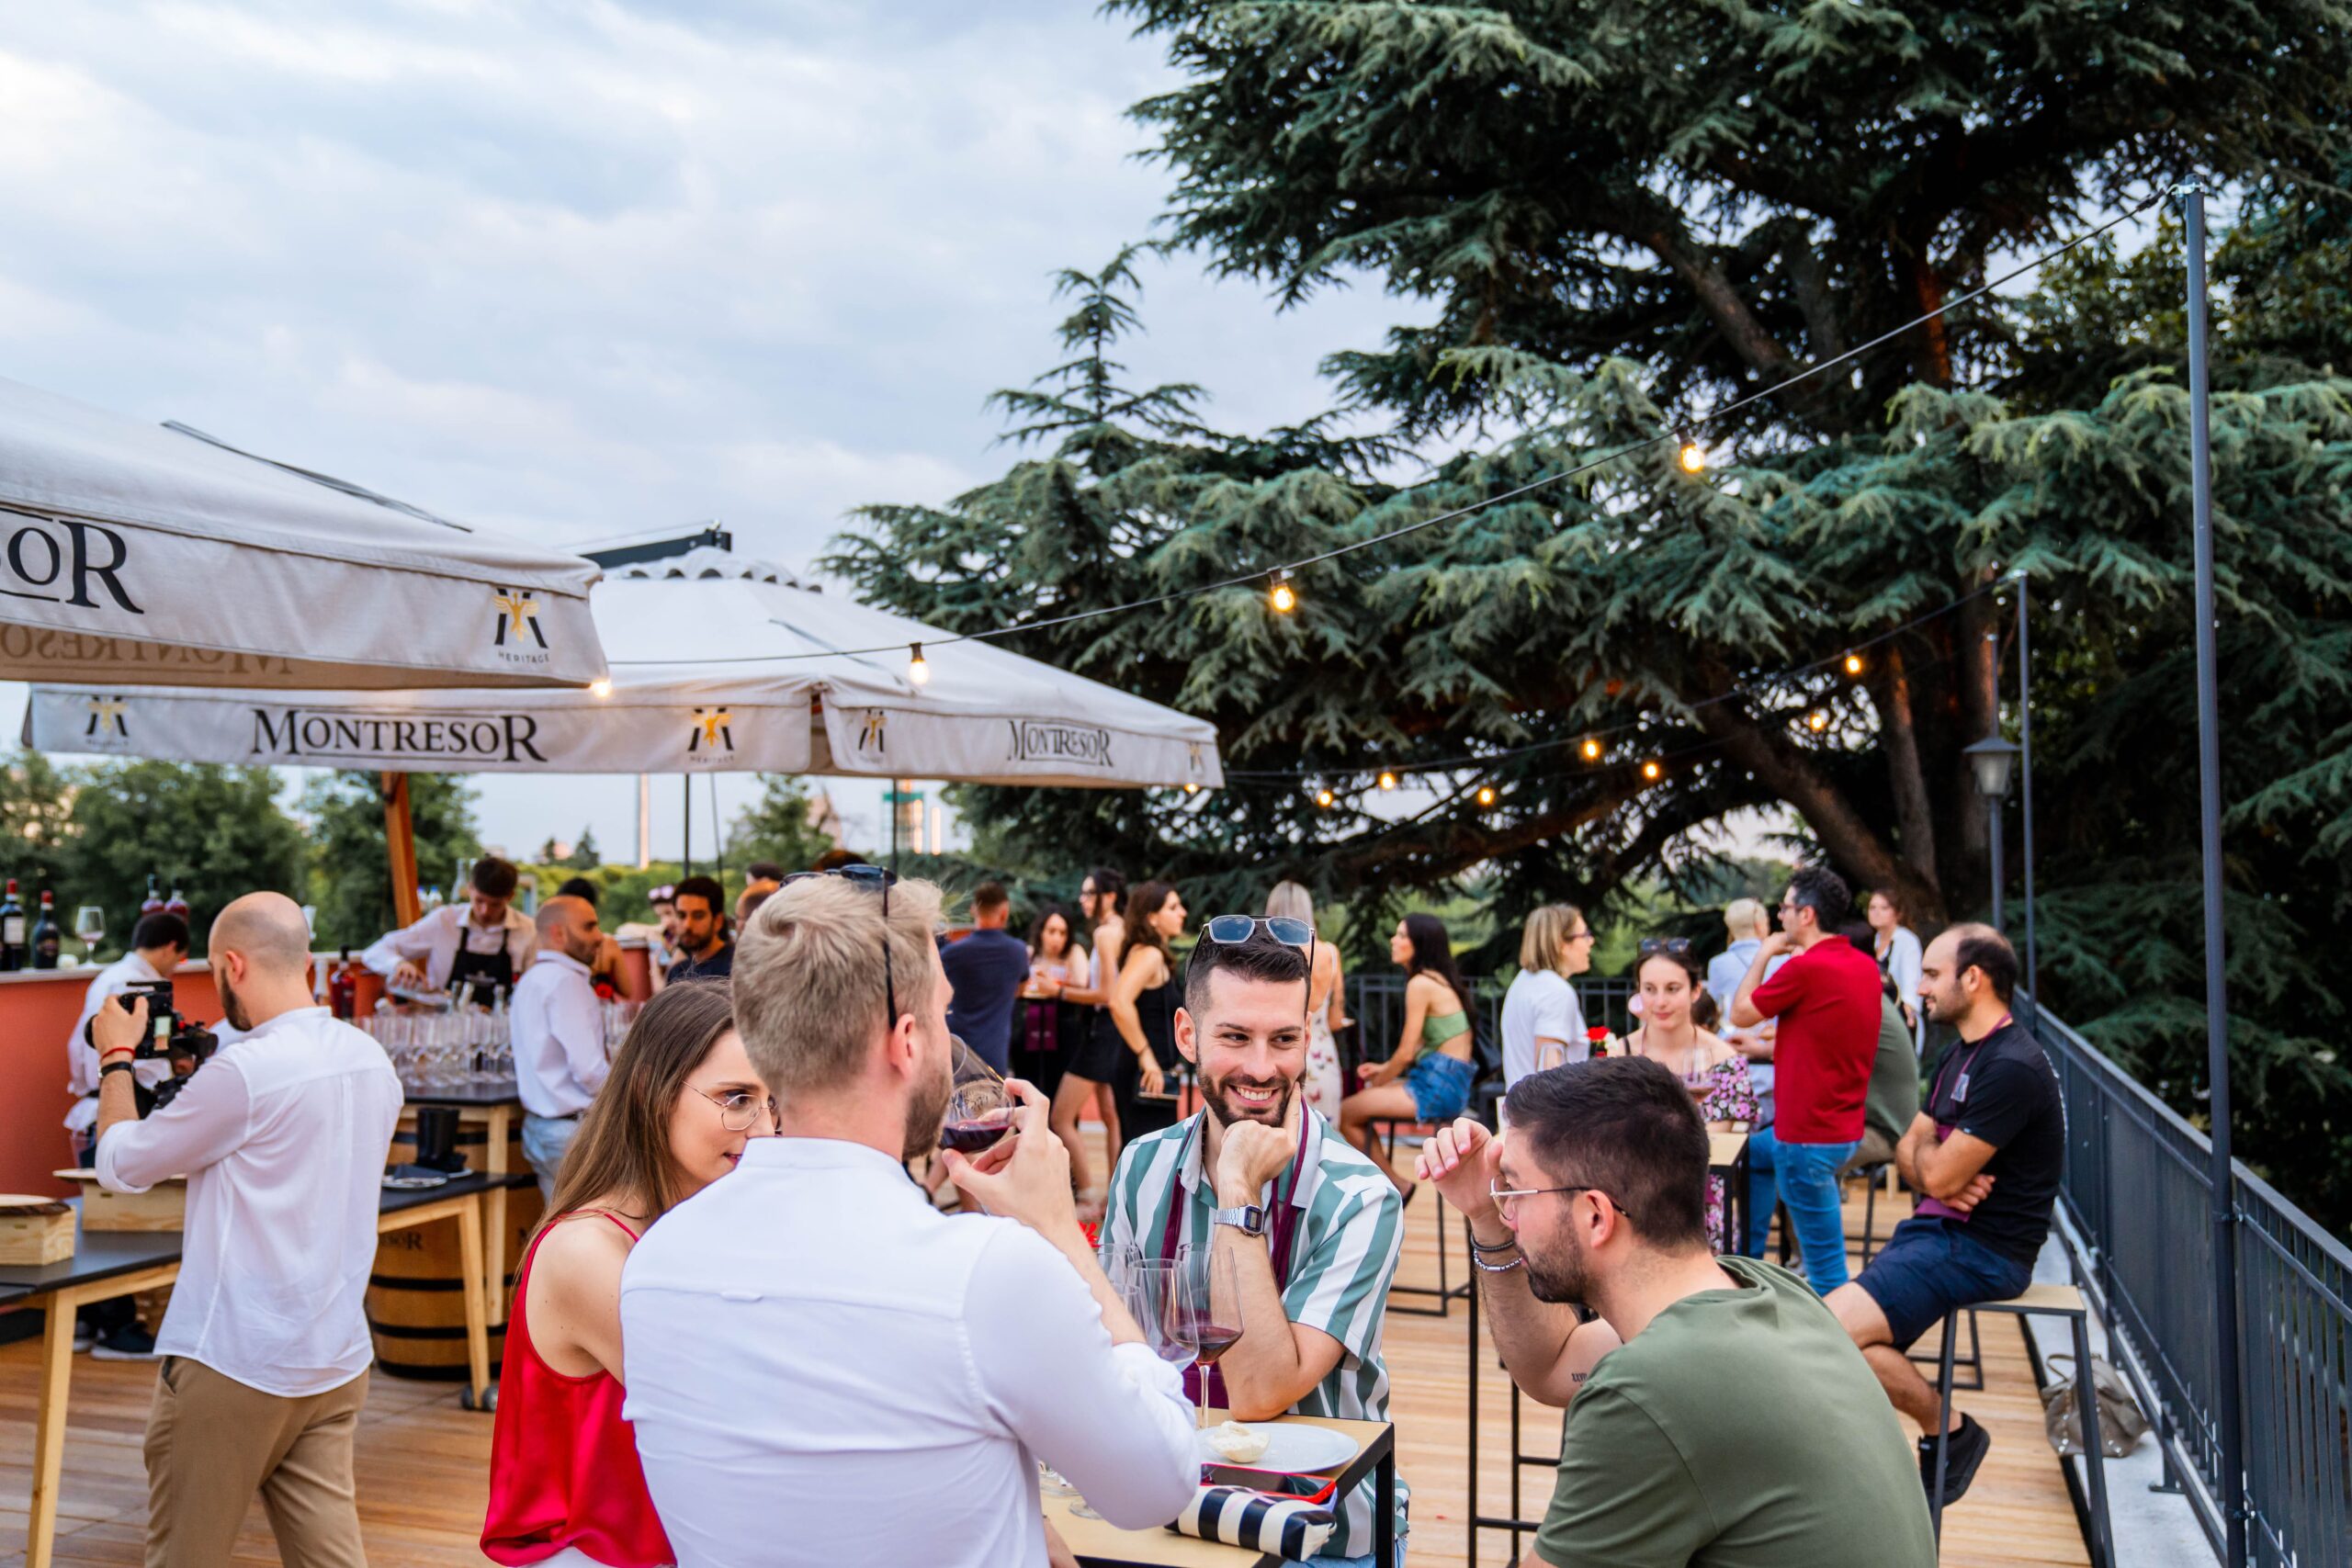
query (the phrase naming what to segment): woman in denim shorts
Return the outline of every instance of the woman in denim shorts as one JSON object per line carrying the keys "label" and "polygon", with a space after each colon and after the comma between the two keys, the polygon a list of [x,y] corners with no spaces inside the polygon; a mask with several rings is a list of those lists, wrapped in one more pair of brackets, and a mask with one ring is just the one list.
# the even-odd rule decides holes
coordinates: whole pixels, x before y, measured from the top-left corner
{"label": "woman in denim shorts", "polygon": [[1341,1133],[1386,1172],[1409,1203],[1417,1185],[1391,1169],[1375,1147],[1370,1123],[1377,1120],[1442,1125],[1460,1116],[1467,1106],[1475,1073],[1475,1033],[1469,990],[1456,968],[1444,924],[1433,915],[1413,914],[1400,921],[1391,941],[1391,957],[1408,972],[1405,1025],[1397,1047],[1385,1062],[1363,1064],[1358,1072],[1363,1087],[1341,1102]]}

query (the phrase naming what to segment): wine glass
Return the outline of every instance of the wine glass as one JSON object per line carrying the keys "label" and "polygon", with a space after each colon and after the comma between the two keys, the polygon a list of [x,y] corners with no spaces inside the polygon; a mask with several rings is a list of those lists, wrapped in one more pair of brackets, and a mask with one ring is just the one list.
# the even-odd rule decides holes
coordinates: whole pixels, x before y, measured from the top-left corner
{"label": "wine glass", "polygon": [[976,1077],[959,1086],[950,1096],[940,1134],[940,1147],[973,1156],[991,1147],[1010,1130],[1013,1106],[1001,1080]]}
{"label": "wine glass", "polygon": [[100,905],[78,906],[74,917],[74,930],[77,939],[83,942],[87,952],[95,958],[97,946],[103,941],[106,926],[104,908]]}
{"label": "wine glass", "polygon": [[1211,1248],[1189,1254],[1176,1265],[1179,1278],[1172,1300],[1171,1339],[1190,1348],[1196,1369],[1197,1424],[1205,1427],[1208,1371],[1243,1335],[1242,1308],[1234,1258]]}

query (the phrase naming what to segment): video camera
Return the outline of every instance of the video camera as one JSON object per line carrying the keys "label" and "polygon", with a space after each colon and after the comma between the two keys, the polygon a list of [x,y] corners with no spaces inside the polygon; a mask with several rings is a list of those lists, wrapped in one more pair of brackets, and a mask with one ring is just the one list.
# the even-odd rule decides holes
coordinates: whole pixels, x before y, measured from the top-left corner
{"label": "video camera", "polygon": [[[153,1093],[154,1109],[169,1103],[187,1078],[213,1055],[219,1044],[213,1031],[193,1021],[183,1019],[175,1010],[172,980],[129,981],[124,991],[110,999],[129,1014],[140,999],[146,1000],[149,1010],[148,1033],[137,1044],[133,1055],[139,1059],[173,1061],[175,1076],[157,1086]],[[94,1019],[84,1025],[84,1041],[95,1048]],[[189,1065],[182,1070],[177,1065],[183,1059]]]}

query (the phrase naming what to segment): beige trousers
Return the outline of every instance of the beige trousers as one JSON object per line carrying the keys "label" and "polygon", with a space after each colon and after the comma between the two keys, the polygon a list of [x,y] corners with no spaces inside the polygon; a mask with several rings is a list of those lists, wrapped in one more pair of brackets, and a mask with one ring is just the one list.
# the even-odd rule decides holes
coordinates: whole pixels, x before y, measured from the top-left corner
{"label": "beige trousers", "polygon": [[366,1568],[356,1504],[353,1438],[369,1380],[365,1372],[328,1393],[296,1399],[267,1394],[187,1358],[169,1357],[162,1363],[143,1448],[150,1483],[150,1517],[145,1568],[215,1568],[228,1562],[253,1495],[259,1491],[268,1513],[281,1561],[290,1568]]}

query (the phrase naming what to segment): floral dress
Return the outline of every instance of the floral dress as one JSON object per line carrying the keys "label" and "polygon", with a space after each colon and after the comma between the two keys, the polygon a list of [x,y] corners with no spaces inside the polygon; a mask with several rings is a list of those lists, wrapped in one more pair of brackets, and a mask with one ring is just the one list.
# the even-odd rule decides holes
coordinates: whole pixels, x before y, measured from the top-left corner
{"label": "floral dress", "polygon": [[[1752,1124],[1758,1120],[1759,1107],[1746,1057],[1736,1054],[1710,1070],[1708,1092],[1698,1103],[1702,1119],[1712,1124],[1722,1121]],[[1706,1222],[1712,1249],[1720,1254],[1724,1250],[1725,1179],[1710,1175],[1706,1203]]]}

